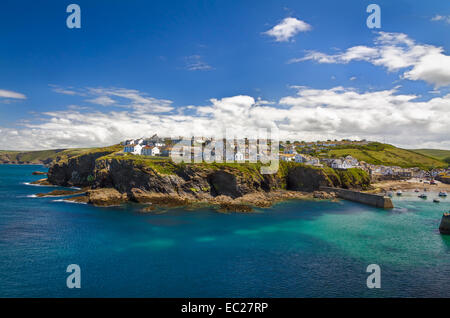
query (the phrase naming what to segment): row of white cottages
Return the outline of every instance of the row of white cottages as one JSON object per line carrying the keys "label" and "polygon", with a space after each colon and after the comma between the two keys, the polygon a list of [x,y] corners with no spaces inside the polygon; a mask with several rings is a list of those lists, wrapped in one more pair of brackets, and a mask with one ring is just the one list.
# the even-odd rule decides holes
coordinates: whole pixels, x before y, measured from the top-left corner
{"label": "row of white cottages", "polygon": [[[280,159],[284,161],[294,161],[298,163],[303,163],[308,165],[321,166],[323,165],[320,162],[319,158],[314,157],[302,154],[285,153],[280,155]],[[340,159],[323,159],[324,162],[332,168],[337,169],[347,169],[354,168],[360,166],[358,160],[350,156]]]}
{"label": "row of white cottages", "polygon": [[[124,153],[130,153],[134,155],[156,156],[158,155],[167,156],[171,156],[171,147],[165,147],[161,148],[157,146],[152,146],[140,144],[128,144],[124,146]],[[245,161],[245,155],[239,151],[233,154],[226,154],[226,161]],[[189,154],[186,153],[181,153],[177,155],[185,156]],[[200,155],[200,159],[203,159],[202,153],[200,153],[195,155]],[[191,155],[194,155],[194,159],[196,159],[194,154]]]}
{"label": "row of white cottages", "polygon": [[[124,146],[124,153],[130,153],[134,155],[157,156],[157,155],[170,156],[170,148],[166,147],[162,150],[157,146],[152,146],[140,144],[128,144]],[[319,159],[315,157],[308,156],[303,154],[296,154],[287,153],[283,154],[280,154],[280,160],[287,161],[294,161],[298,163],[303,163],[309,165],[322,166]],[[330,167],[337,169],[346,169],[353,168],[359,166],[359,161],[349,155],[345,158],[341,159],[325,159]],[[228,153],[225,160],[229,161],[245,161],[245,157],[243,153],[237,151],[229,157]],[[198,154],[201,156],[203,154]]]}
{"label": "row of white cottages", "polygon": [[155,156],[161,154],[160,148],[156,146],[150,146],[139,144],[126,144],[124,148],[124,153],[130,153],[136,155],[140,155]]}

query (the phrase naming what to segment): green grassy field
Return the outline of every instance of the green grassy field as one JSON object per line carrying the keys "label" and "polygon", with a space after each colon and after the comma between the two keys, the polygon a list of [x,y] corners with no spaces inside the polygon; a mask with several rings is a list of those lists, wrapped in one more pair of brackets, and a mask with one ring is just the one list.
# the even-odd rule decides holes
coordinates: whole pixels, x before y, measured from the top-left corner
{"label": "green grassy field", "polygon": [[440,160],[450,159],[450,150],[430,149],[411,149],[411,151],[412,151]]}
{"label": "green grassy field", "polygon": [[365,146],[347,146],[329,150],[330,151],[325,152],[326,157],[334,158],[339,157],[343,157],[350,155],[359,160],[372,164],[405,167],[419,167],[424,169],[437,168],[443,168],[448,166],[447,163],[439,159],[418,152],[395,147],[391,145],[378,143],[371,143]]}

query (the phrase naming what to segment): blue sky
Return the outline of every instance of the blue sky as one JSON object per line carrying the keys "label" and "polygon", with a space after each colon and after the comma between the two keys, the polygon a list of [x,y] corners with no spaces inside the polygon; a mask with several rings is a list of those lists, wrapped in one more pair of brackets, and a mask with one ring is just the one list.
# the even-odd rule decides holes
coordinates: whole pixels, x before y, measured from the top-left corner
{"label": "blue sky", "polygon": [[[423,124],[417,146],[449,148],[448,128],[436,129],[442,125],[430,114],[435,113],[438,119],[448,119],[450,76],[447,72],[450,48],[450,5],[444,1],[237,1],[77,1],[72,2],[58,1],[2,1],[0,16],[0,149],[33,149],[76,146],[93,146],[118,142],[122,138],[142,134],[180,132],[201,134],[219,122],[266,127],[261,121],[276,117],[272,123],[284,128],[284,136],[296,139],[318,139],[330,136],[381,139],[403,146],[414,146],[410,139]],[[335,87],[345,88],[334,92],[332,98],[352,98],[352,91],[357,92],[361,104],[375,92],[388,92],[389,97],[379,114],[373,108],[359,110],[386,122],[388,126],[376,125],[369,120],[356,129],[340,115],[346,111],[341,105],[316,98],[313,104],[305,95],[309,92],[300,87],[308,87],[317,96],[326,96]],[[409,45],[405,52],[392,57],[392,63],[379,56],[349,58],[345,53],[348,48],[364,46],[386,52],[392,47],[403,48]],[[286,39],[280,40],[266,32],[289,18],[308,24],[309,30],[295,31]],[[366,6],[376,2],[381,8],[381,30],[369,29],[366,25]],[[76,2],[81,8],[81,29],[67,29],[66,24],[66,6]],[[437,48],[441,48],[437,55],[444,69],[435,74],[436,66],[420,62],[427,54]],[[403,34],[415,44],[405,44],[398,35],[387,44],[380,43],[380,31],[389,34]],[[416,96],[397,113],[388,107],[395,107],[397,96]],[[311,124],[317,116],[323,113],[329,122],[315,126]],[[425,111],[417,118],[409,118],[409,112],[417,109]],[[412,58],[406,66],[393,64],[395,59],[403,60]],[[285,111],[283,117],[270,116],[279,110]],[[324,62],[318,53],[326,55],[332,61]],[[180,117],[173,123],[170,118],[184,115],[187,123]],[[427,51],[414,56],[416,50]],[[91,118],[95,116],[101,117],[96,122]],[[146,117],[148,124],[140,122]]]}

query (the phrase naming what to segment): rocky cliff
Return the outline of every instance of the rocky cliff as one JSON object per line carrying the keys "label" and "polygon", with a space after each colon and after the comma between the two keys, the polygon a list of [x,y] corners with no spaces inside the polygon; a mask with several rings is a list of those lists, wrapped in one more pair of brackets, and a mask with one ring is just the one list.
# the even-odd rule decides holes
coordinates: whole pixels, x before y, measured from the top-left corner
{"label": "rocky cliff", "polygon": [[[345,186],[351,186],[352,181],[359,187],[363,184],[368,187],[369,177],[361,181],[341,176],[332,169],[307,166],[301,164],[281,162],[279,171],[275,174],[269,175],[260,174],[260,164],[230,164],[226,163],[200,164],[176,164],[167,159],[125,155],[115,155],[108,152],[96,152],[75,157],[63,162],[56,163],[51,166],[48,173],[49,182],[56,185],[67,186],[88,187],[92,189],[87,192],[87,201],[93,203],[100,202],[100,205],[107,205],[109,195],[114,205],[121,201],[149,202],[158,203],[172,201],[180,203],[190,201],[216,201],[228,203],[230,199],[269,200],[276,191],[284,190],[303,191],[313,191],[318,190],[320,186],[341,187],[345,178]],[[100,189],[109,189],[100,194]]]}
{"label": "rocky cliff", "polygon": [[98,152],[77,156],[61,162],[57,162],[50,166],[48,174],[48,181],[53,184],[64,186],[88,186],[92,183],[95,170],[96,159],[111,153],[106,151],[107,152]]}

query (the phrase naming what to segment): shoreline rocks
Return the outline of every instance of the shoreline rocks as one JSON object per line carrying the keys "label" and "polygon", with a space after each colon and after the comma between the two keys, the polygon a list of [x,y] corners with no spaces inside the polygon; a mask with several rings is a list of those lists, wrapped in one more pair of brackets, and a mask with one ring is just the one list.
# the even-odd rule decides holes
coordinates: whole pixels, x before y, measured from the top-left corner
{"label": "shoreline rocks", "polygon": [[35,171],[31,174],[34,175],[47,175],[47,172]]}
{"label": "shoreline rocks", "polygon": [[87,198],[87,202],[96,206],[114,206],[119,205],[128,201],[126,194],[123,194],[113,188],[103,188],[105,189],[100,189],[88,190],[86,193]]}
{"label": "shoreline rocks", "polygon": [[71,202],[75,203],[79,203],[88,204],[88,197],[85,195],[81,195],[83,196],[77,196],[69,198],[63,199],[63,201]]}
{"label": "shoreline rocks", "polygon": [[126,203],[133,202],[145,205],[141,211],[144,212],[152,212],[160,208],[172,208],[183,207],[192,208],[198,206],[212,206],[221,212],[241,212],[246,213],[253,212],[255,208],[267,208],[279,202],[296,199],[298,200],[313,199],[313,194],[301,192],[285,190],[278,190],[271,192],[258,192],[247,194],[241,197],[235,198],[224,195],[206,198],[196,198],[192,196],[183,196],[176,194],[169,194],[149,192],[139,189],[132,189],[131,193],[121,193],[113,188],[103,188],[99,189],[86,189],[78,191],[56,190],[46,194],[41,194],[40,197],[49,196],[64,196],[74,194],[85,194],[64,199],[65,201],[90,204],[103,207],[117,206]]}
{"label": "shoreline rocks", "polygon": [[314,191],[313,193],[313,197],[317,199],[322,199],[327,200],[336,199],[337,197],[336,193],[334,192],[318,191]]}
{"label": "shoreline rocks", "polygon": [[224,203],[220,205],[218,211],[221,212],[226,213],[235,212],[239,212],[244,213],[253,212],[253,208],[251,205],[243,204],[228,203]]}
{"label": "shoreline rocks", "polygon": [[49,186],[53,186],[53,184],[49,182],[47,178],[43,178],[45,179],[40,179],[36,181],[30,182],[30,184],[36,185]]}
{"label": "shoreline rocks", "polygon": [[39,193],[35,195],[38,197],[54,197],[71,196],[81,194],[87,192],[84,190],[75,191],[73,190],[55,190],[48,193]]}

